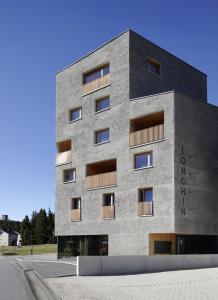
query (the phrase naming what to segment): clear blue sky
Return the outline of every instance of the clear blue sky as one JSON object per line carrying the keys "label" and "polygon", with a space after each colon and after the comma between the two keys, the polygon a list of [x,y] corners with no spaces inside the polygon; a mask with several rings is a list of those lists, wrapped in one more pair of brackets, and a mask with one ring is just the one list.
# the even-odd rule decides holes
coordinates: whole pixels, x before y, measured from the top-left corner
{"label": "clear blue sky", "polygon": [[54,209],[55,194],[54,167],[54,162],[56,150],[55,145],[55,73],[61,69],[126,29],[131,28],[164,48],[208,74],[208,98],[211,103],[218,105],[218,1],[207,0],[171,1],[164,0],[152,1],[99,1],[39,0],[35,1],[27,0],[2,1],[0,3],[0,159],[0,213],[8,214],[13,219],[21,219],[27,214],[42,207]]}

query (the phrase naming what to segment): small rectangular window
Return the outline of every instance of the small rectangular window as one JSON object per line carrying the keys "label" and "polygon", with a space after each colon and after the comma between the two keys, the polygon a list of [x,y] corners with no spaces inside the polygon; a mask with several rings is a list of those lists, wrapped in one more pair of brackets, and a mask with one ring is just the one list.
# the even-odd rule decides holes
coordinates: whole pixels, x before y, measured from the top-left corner
{"label": "small rectangular window", "polygon": [[171,254],[172,248],[172,242],[170,241],[154,241],[154,253],[157,254]]}
{"label": "small rectangular window", "polygon": [[103,129],[105,130],[96,131],[95,134],[95,144],[97,144],[104,143],[109,141],[109,129]]}
{"label": "small rectangular window", "polygon": [[74,169],[66,169],[68,170],[64,170],[64,183],[72,182],[76,180],[76,170]]}
{"label": "small rectangular window", "polygon": [[82,108],[80,108],[82,107],[70,110],[69,115],[69,120],[71,121],[75,121],[81,119],[82,115]]}
{"label": "small rectangular window", "polygon": [[107,97],[106,97],[96,100],[96,109],[95,107],[96,112],[98,112],[108,109],[110,106],[110,99],[108,95]]}
{"label": "small rectangular window", "polygon": [[134,158],[134,169],[139,169],[143,168],[150,167],[153,165],[153,156],[152,152],[147,152],[149,153],[144,153],[136,154]]}
{"label": "small rectangular window", "polygon": [[107,65],[105,65],[94,70],[85,74],[84,73],[83,79],[83,83],[85,84],[93,81],[110,73],[110,67],[108,63]]}
{"label": "small rectangular window", "polygon": [[148,71],[157,75],[160,76],[160,63],[153,59],[149,58],[147,61],[148,69]]}
{"label": "small rectangular window", "polygon": [[139,189],[138,200],[138,215],[141,216],[152,216],[153,214],[153,189],[151,188],[147,188],[145,189]]}
{"label": "small rectangular window", "polygon": [[113,206],[114,204],[114,194],[112,193],[110,194],[104,194],[103,197],[103,206]]}
{"label": "small rectangular window", "polygon": [[72,198],[71,208],[72,210],[76,209],[80,209],[81,207],[81,198]]}

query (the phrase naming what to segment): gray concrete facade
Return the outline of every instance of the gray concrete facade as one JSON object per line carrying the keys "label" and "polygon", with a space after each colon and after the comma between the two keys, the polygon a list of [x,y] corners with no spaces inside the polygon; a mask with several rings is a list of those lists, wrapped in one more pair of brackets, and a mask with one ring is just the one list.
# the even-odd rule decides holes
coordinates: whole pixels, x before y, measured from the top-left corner
{"label": "gray concrete facade", "polygon": [[[57,74],[56,125],[56,142],[72,139],[72,163],[56,166],[56,197],[55,230],[57,236],[96,235],[108,235],[109,242],[108,255],[144,255],[149,253],[149,233],[163,233],[218,234],[217,222],[214,217],[218,210],[216,201],[218,191],[217,176],[218,156],[217,125],[218,113],[217,108],[206,104],[207,100],[206,75],[131,31],[127,31]],[[162,111],[164,112],[164,141],[129,148],[129,142],[130,120],[139,117]],[[91,190],[87,191],[85,187],[86,171],[86,165],[91,163],[115,158],[117,162],[117,186]],[[108,62],[110,63],[110,85],[84,96],[82,94],[82,76],[85,72]],[[189,187],[188,201],[193,204],[188,208],[197,207],[196,211],[187,210],[185,216],[183,201],[181,197],[181,145],[193,159],[188,163],[186,172],[196,172],[186,180]],[[139,217],[137,213],[137,206],[138,188],[153,187],[153,197],[154,215],[147,217]],[[115,220],[102,220],[101,212],[102,204],[102,195],[111,192],[115,193]],[[153,167],[141,170],[134,170],[133,165],[134,154],[153,150]],[[70,222],[70,200],[76,197],[81,197],[81,222]],[[110,128],[110,142],[99,145],[94,145],[94,131],[103,128]],[[153,57],[161,63],[161,76],[148,73],[146,62],[147,57]],[[95,100],[109,95],[111,102],[110,109],[99,113],[95,113]],[[72,168],[76,168],[76,182],[63,184],[63,171]],[[82,107],[82,117],[79,121],[69,123],[68,118],[69,110],[78,107]],[[204,168],[203,175],[198,171]],[[206,134],[209,126],[210,134]],[[200,140],[203,134],[204,141]],[[198,184],[203,187],[198,189]]]}

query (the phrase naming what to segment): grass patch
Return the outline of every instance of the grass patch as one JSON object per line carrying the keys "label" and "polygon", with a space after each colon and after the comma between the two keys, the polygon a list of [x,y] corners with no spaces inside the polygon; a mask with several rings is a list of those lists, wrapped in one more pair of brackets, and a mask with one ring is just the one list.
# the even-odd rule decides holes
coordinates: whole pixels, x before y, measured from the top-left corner
{"label": "grass patch", "polygon": [[57,244],[46,244],[42,245],[33,245],[33,247],[31,246],[23,246],[20,248],[19,248],[15,246],[0,246],[0,254],[5,255],[23,255],[40,254],[53,253],[57,253]]}

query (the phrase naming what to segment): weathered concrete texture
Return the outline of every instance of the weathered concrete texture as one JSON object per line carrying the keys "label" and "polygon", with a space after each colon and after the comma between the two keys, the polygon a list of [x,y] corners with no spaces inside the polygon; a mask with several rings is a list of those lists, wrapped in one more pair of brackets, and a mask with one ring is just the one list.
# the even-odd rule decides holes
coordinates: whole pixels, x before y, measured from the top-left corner
{"label": "weathered concrete texture", "polygon": [[[217,127],[216,114],[210,106],[202,103],[206,101],[206,76],[202,73],[139,36],[129,30],[63,71],[57,74],[57,83],[56,142],[72,139],[72,163],[56,167],[56,212],[55,217],[56,235],[60,236],[77,235],[109,235],[109,255],[144,255],[149,253],[148,233],[171,233],[172,232],[218,234],[217,221],[213,221],[217,210],[217,204],[212,199],[217,199],[217,178],[211,166],[215,166],[217,162],[217,131],[213,127]],[[130,119],[161,111],[164,111],[164,124],[165,140],[160,142],[133,148],[129,148]],[[94,162],[117,158],[117,186],[89,191],[85,190],[86,165]],[[82,96],[82,73],[108,62],[110,63],[110,85],[85,96]],[[193,156],[187,164],[187,172],[192,173],[186,183],[191,187],[188,197],[193,199],[190,208],[185,217],[181,216],[180,178],[178,161],[182,144],[185,145],[188,155]],[[137,217],[137,198],[138,188],[153,187],[154,211],[154,217]],[[102,220],[101,212],[102,202],[102,193],[115,192],[115,220]],[[153,150],[154,168],[133,171],[133,154]],[[81,210],[82,218],[81,222],[70,222],[70,202],[72,197],[81,197]],[[110,127],[110,142],[98,146],[94,145],[94,130]],[[153,57],[161,62],[161,77],[148,73],[146,61],[149,56]],[[103,112],[96,114],[94,108],[96,99],[109,95],[111,100],[111,108]],[[73,167],[76,168],[76,183],[63,184],[63,170]],[[68,114],[70,109],[82,106],[82,119],[68,124]],[[181,94],[176,94],[176,99],[174,104],[174,92],[165,92],[174,89],[191,95],[196,100],[191,100]],[[129,99],[143,95],[141,98]],[[149,94],[156,94],[152,96],[145,96]],[[206,133],[209,127],[210,133]],[[213,119],[215,123],[209,122]],[[176,198],[174,194],[176,188]]]}
{"label": "weathered concrete texture", "polygon": [[187,96],[177,93],[175,95],[175,231],[195,234],[213,234],[217,235],[218,231],[218,220],[217,216],[218,210],[218,128],[218,108],[211,105],[201,103],[197,103]]}
{"label": "weathered concrete texture", "polygon": [[104,275],[112,275],[131,274],[151,272],[170,271],[174,270],[191,269],[199,268],[218,267],[218,255],[167,255],[163,256],[81,256],[77,258],[77,276]]}
{"label": "weathered concrete texture", "polygon": [[[130,98],[134,98],[159,93],[175,90],[189,95],[196,100],[206,102],[207,100],[207,76],[203,73],[197,70],[190,65],[181,60],[152,43],[136,33],[130,30]],[[161,66],[161,75],[158,76],[147,71],[147,58],[153,58],[160,62]]]}

